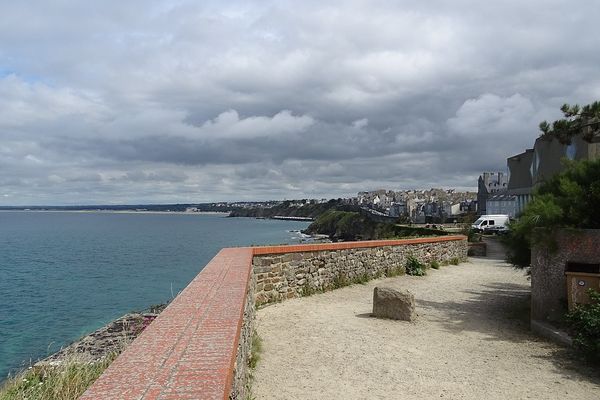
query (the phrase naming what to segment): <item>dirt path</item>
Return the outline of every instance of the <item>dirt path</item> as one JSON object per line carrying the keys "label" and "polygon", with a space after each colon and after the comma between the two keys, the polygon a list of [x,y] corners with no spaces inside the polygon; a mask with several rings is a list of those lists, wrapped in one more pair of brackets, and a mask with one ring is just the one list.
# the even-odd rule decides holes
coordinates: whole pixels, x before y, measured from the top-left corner
{"label": "dirt path", "polygon": [[[257,321],[258,331],[263,339],[263,355],[254,375],[253,393],[256,399],[568,399],[600,399],[600,372],[573,360],[566,350],[528,333],[528,314],[529,283],[522,273],[496,260],[472,258],[470,262],[429,271],[426,277],[402,277],[379,280],[301,299],[291,300],[264,308],[258,312]],[[377,285],[408,289],[416,295],[419,318],[415,323],[370,318],[373,288]]]}

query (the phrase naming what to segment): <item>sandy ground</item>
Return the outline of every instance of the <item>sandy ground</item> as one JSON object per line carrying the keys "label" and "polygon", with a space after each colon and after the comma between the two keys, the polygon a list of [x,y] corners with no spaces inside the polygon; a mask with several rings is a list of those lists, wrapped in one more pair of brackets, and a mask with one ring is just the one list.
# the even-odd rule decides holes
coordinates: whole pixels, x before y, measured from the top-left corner
{"label": "sandy ground", "polygon": [[[522,273],[499,261],[473,258],[467,263],[429,271],[426,277],[403,277],[383,279],[322,294],[268,306],[257,313],[257,329],[263,340],[262,357],[254,373],[253,394],[256,399],[575,399],[600,399],[600,372],[573,358],[567,350],[532,335],[528,329],[529,282]],[[408,289],[416,295],[419,318],[413,323],[370,318],[374,286]]]}

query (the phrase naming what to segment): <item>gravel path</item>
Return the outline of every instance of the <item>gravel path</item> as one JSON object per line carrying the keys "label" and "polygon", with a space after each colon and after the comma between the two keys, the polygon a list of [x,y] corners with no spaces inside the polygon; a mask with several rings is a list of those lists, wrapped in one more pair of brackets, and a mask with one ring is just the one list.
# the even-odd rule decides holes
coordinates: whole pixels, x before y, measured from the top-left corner
{"label": "gravel path", "polygon": [[[565,349],[531,335],[528,329],[529,283],[522,273],[499,261],[472,258],[468,263],[429,271],[426,277],[402,277],[383,279],[301,299],[295,299],[266,307],[257,313],[257,329],[263,340],[262,357],[254,373],[253,394],[256,399],[457,399],[600,399],[600,372],[573,359]],[[408,289],[416,295],[419,318],[413,323],[370,318],[373,288],[377,285]]]}

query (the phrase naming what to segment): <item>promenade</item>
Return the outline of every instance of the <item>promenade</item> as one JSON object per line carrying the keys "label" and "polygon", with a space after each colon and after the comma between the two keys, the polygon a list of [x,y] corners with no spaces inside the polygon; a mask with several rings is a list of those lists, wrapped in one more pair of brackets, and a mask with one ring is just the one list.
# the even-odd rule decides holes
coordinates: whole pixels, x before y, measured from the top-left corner
{"label": "promenade", "polygon": [[[377,280],[305,298],[294,299],[259,310],[257,316],[257,329],[264,342],[261,359],[254,373],[253,394],[256,399],[493,399],[597,399],[600,392],[600,371],[588,368],[574,359],[565,349],[529,333],[529,283],[523,272],[514,269],[500,260],[491,258],[470,258],[469,262],[429,271],[426,277],[404,276]],[[375,319],[370,316],[374,286],[386,286],[411,290],[415,294],[419,317],[415,323]]]}

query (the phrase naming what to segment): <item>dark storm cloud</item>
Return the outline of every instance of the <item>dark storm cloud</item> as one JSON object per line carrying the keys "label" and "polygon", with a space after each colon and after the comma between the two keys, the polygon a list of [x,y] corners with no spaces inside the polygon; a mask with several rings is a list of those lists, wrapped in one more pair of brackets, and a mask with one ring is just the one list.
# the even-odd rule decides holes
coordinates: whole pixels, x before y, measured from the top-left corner
{"label": "dark storm cloud", "polygon": [[372,188],[473,187],[480,171],[504,169],[506,157],[532,145],[540,120],[556,118],[562,102],[586,103],[600,98],[600,41],[596,26],[600,11],[593,2],[552,1],[484,3],[471,1],[389,2],[190,2],[107,1],[94,5],[40,2],[14,2],[3,7],[0,38],[0,204],[204,201],[208,200],[338,196]]}

